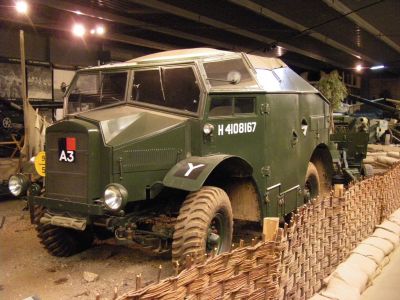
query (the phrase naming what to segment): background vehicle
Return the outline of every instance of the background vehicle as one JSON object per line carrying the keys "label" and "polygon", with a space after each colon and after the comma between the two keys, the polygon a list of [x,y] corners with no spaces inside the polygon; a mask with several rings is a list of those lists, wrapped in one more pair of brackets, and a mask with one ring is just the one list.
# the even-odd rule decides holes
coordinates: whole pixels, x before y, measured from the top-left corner
{"label": "background vehicle", "polygon": [[267,216],[283,217],[311,198],[329,191],[333,176],[344,183],[347,179],[334,164],[340,166],[345,148],[330,142],[330,127],[329,104],[319,92],[278,59],[209,49],[190,49],[153,54],[124,63],[79,70],[66,95],[65,106],[66,118],[48,128],[46,134],[46,182],[44,194],[31,190],[29,200],[33,218],[43,244],[50,253],[57,256],[67,256],[89,247],[95,235],[101,238],[112,232],[117,239],[131,239],[145,245],[151,245],[160,252],[172,249],[173,259],[181,260],[188,255],[202,255],[215,249],[219,253],[230,249],[234,220],[258,222]]}

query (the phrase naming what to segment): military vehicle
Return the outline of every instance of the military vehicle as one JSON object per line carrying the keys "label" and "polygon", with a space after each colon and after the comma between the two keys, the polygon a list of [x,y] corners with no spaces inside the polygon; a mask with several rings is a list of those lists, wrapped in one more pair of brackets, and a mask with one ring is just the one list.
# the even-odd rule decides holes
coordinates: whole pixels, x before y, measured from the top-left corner
{"label": "military vehicle", "polygon": [[[120,240],[131,240],[152,247],[160,252],[172,250],[172,259],[180,260],[189,255],[203,255],[212,251],[219,253],[230,250],[234,220],[257,222],[268,216],[285,216],[316,195],[329,192],[333,176],[347,180],[340,169],[333,167],[343,159],[343,150],[330,140],[330,109],[328,101],[313,87],[278,59],[204,48],[163,52],[125,62],[79,70],[65,96],[65,118],[46,129],[46,146],[45,187],[29,189],[29,201],[33,220],[37,225],[38,235],[47,250],[55,256],[69,256],[90,246],[94,237],[105,238],[110,233]],[[30,185],[20,174],[11,180],[10,188],[18,195]]]}

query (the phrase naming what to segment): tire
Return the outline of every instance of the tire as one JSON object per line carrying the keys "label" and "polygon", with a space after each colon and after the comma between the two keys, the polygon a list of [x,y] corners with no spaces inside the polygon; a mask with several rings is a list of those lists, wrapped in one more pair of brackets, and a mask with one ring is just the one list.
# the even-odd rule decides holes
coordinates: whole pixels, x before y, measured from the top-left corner
{"label": "tire", "polygon": [[374,175],[374,167],[370,164],[363,164],[362,167],[361,174],[365,177],[370,177]]}
{"label": "tire", "polygon": [[233,228],[233,217],[231,205],[228,195],[222,189],[215,187],[204,187],[198,191],[191,193],[186,198],[181,207],[173,235],[172,252],[172,258],[182,263],[187,255],[197,258],[213,251],[214,247],[217,248],[217,254],[224,252],[229,251],[231,247]]}
{"label": "tire", "polygon": [[304,194],[304,202],[306,203],[312,199],[317,197],[320,193],[321,189],[321,182],[319,174],[315,165],[311,162],[309,162],[306,174],[304,190],[305,190]]}
{"label": "tire", "polygon": [[41,243],[44,247],[51,255],[59,257],[67,257],[78,253],[89,248],[92,244],[94,237],[93,233],[88,230],[82,232],[68,228],[60,227],[49,224],[41,224],[40,219],[43,215],[45,211],[44,207],[35,206],[34,211],[34,223],[37,225],[36,228]]}

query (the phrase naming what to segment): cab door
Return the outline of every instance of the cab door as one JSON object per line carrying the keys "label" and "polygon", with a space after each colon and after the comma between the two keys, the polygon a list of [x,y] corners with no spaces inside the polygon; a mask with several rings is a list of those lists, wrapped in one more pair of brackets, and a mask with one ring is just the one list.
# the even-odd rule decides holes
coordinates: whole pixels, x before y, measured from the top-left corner
{"label": "cab door", "polygon": [[257,108],[258,104],[257,102],[259,97],[256,95],[211,95],[207,101],[205,118],[203,125],[212,126],[213,132],[209,135],[203,133],[203,155],[207,155],[217,153],[221,153],[235,155],[241,157],[253,165],[259,161],[259,157],[262,153],[262,143],[259,142],[262,137],[263,124],[260,121],[259,114]]}

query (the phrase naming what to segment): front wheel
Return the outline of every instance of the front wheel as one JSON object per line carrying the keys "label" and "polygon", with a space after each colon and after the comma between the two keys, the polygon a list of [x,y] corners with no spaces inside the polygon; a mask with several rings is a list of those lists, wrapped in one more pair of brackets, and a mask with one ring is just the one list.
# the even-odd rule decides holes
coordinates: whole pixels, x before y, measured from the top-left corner
{"label": "front wheel", "polygon": [[88,229],[82,232],[72,229],[60,227],[49,224],[41,224],[40,219],[43,215],[45,211],[43,207],[39,206],[34,206],[34,222],[37,224],[36,228],[40,241],[44,247],[51,255],[59,257],[67,257],[78,253],[89,248],[92,244],[94,237],[93,233],[88,230]]}
{"label": "front wheel", "polygon": [[228,195],[222,189],[215,187],[204,187],[198,191],[189,194],[181,206],[175,229],[173,236],[172,251],[172,259],[182,262],[188,254],[193,257],[201,257],[214,251],[218,254],[224,252],[229,251],[231,246],[233,229],[233,217],[231,205]]}

